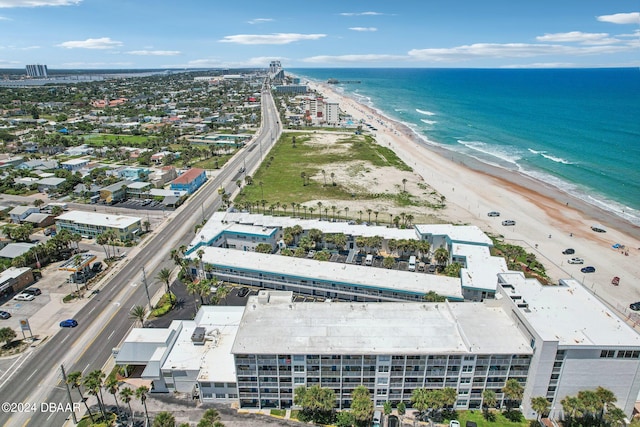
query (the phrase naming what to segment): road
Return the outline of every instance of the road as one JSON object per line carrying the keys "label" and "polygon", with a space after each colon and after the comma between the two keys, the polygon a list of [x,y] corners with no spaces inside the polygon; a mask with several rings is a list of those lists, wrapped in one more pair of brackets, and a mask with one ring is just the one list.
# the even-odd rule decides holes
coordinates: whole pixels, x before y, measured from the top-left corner
{"label": "road", "polygon": [[[129,330],[133,322],[129,317],[129,312],[134,305],[147,305],[147,295],[141,279],[142,267],[145,269],[150,294],[155,293],[162,284],[155,279],[159,270],[165,267],[173,268],[173,263],[168,259],[171,249],[190,244],[195,224],[210,216],[220,208],[221,202],[217,189],[222,186],[229,192],[237,191],[235,181],[245,176],[239,172],[240,167],[246,167],[246,172],[254,170],[280,135],[281,128],[271,93],[267,90],[263,92],[262,115],[262,126],[255,140],[239,152],[224,168],[216,178],[210,180],[182,207],[171,215],[163,226],[148,241],[143,241],[140,247],[131,251],[124,265],[102,289],[98,297],[91,299],[75,316],[79,323],[77,328],[62,329],[45,343],[25,355],[11,375],[11,379],[0,386],[1,402],[28,404],[27,408],[36,408],[34,412],[7,413],[0,411],[0,426],[62,426],[71,415],[69,411],[41,411],[41,403],[68,403],[66,389],[61,380],[60,364],[64,364],[66,372],[81,371],[85,374],[103,367]],[[72,395],[75,399],[79,396],[74,389]]]}

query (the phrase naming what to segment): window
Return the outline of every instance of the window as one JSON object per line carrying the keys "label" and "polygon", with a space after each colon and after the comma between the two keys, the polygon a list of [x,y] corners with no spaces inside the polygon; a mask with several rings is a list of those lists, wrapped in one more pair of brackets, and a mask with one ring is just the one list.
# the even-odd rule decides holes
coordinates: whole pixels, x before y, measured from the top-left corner
{"label": "window", "polygon": [[305,378],[303,377],[298,377],[294,378],[294,383],[297,384],[304,384],[305,382]]}
{"label": "window", "polygon": [[640,354],[639,352],[630,350],[619,350],[617,356],[617,358],[635,358],[639,357],[636,355]]}
{"label": "window", "polygon": [[305,370],[305,366],[303,365],[294,365],[294,372],[304,372]]}
{"label": "window", "polygon": [[216,394],[216,398],[219,399],[224,399],[226,398],[226,394]]}
{"label": "window", "polygon": [[613,350],[602,350],[600,356],[602,358],[613,358],[615,354],[615,351]]}
{"label": "window", "polygon": [[221,388],[225,387],[225,383],[215,382],[214,385],[215,388]]}
{"label": "window", "polygon": [[201,388],[209,388],[211,387],[211,383],[209,382],[201,382],[200,385]]}
{"label": "window", "polygon": [[473,366],[471,365],[464,365],[462,368],[462,372],[472,372],[473,370]]}
{"label": "window", "polygon": [[390,356],[384,356],[382,355],[378,357],[378,360],[381,362],[386,362],[390,361]]}
{"label": "window", "polygon": [[384,377],[382,377],[377,379],[377,384],[381,385],[385,385],[388,384],[388,378]]}
{"label": "window", "polygon": [[389,372],[389,366],[378,366],[378,372]]}

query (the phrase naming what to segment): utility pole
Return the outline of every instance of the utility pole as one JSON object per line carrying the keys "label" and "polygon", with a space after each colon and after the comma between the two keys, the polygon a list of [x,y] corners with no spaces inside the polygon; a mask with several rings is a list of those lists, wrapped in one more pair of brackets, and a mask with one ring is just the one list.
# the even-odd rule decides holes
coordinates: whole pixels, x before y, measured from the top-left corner
{"label": "utility pole", "polygon": [[73,420],[74,424],[78,424],[78,422],[74,409],[74,403],[72,399],[70,390],[69,385],[67,382],[67,378],[64,367],[61,363],[60,367],[62,372],[62,376],[66,387],[67,395],[71,408],[71,413]]}
{"label": "utility pole", "polygon": [[142,269],[143,277],[143,282],[145,289],[146,295],[148,300],[149,308],[150,313],[152,309],[151,299],[150,298],[147,281],[146,277],[146,273],[143,265]]}

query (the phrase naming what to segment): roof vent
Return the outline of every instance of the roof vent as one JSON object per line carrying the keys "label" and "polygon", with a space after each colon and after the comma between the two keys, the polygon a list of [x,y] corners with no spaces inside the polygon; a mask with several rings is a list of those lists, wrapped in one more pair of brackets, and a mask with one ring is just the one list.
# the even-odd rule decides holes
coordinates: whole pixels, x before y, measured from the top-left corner
{"label": "roof vent", "polygon": [[204,327],[196,327],[193,332],[191,336],[191,341],[192,341],[194,345],[204,345],[205,341],[205,333],[206,331]]}

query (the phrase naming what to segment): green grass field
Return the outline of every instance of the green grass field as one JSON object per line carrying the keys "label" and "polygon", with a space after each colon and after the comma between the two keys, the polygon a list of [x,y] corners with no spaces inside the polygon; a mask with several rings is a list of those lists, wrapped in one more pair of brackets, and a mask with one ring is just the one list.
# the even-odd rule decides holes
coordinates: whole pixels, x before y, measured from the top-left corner
{"label": "green grass field", "polygon": [[[326,165],[346,164],[356,161],[364,161],[376,167],[394,167],[403,171],[413,170],[405,164],[389,149],[376,144],[370,136],[349,134],[335,143],[336,150],[327,149],[327,146],[320,146],[309,143],[312,137],[310,133],[289,133],[283,135],[271,151],[253,177],[253,185],[245,186],[241,194],[235,201],[236,205],[246,201],[254,201],[267,200],[269,204],[278,202],[283,203],[302,203],[310,200],[323,199],[348,200],[357,199],[372,199],[377,197],[368,193],[353,193],[337,180],[334,186],[328,173],[326,177],[327,185],[322,181],[318,181],[317,177]],[[308,176],[316,176],[315,180],[302,179],[302,172]],[[296,138],[295,149],[292,143],[292,137]]]}
{"label": "green grass field", "polygon": [[529,421],[523,419],[521,422],[512,422],[505,418],[502,413],[498,411],[494,411],[495,419],[494,421],[485,420],[483,416],[482,411],[478,410],[479,411],[458,411],[458,419],[460,422],[461,427],[465,427],[467,421],[475,421],[478,427],[529,427]]}
{"label": "green grass field", "polygon": [[82,135],[88,145],[95,147],[101,147],[105,145],[109,142],[114,143],[112,142],[121,141],[123,145],[134,146],[142,144],[149,140],[152,140],[157,137],[150,136],[136,135],[125,135],[103,134],[89,134],[85,135]]}

